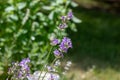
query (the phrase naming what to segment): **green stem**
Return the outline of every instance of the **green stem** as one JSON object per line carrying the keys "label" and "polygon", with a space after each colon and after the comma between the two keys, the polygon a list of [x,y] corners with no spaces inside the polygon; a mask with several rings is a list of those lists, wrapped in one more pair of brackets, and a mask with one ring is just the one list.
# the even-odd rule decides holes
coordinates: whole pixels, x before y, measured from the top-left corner
{"label": "green stem", "polygon": [[54,47],[51,47],[49,52],[47,56],[45,61],[47,61],[50,55],[53,48]]}
{"label": "green stem", "polygon": [[58,58],[55,58],[51,64],[51,66],[53,66],[55,62]]}
{"label": "green stem", "polygon": [[[49,52],[45,60],[46,62],[48,60],[50,55],[53,48],[54,47],[51,47]],[[39,80],[43,71],[44,71],[44,67],[42,65],[42,67],[39,78],[37,79]]]}
{"label": "green stem", "polygon": [[[55,62],[58,58],[55,58],[51,64],[52,68]],[[42,80],[44,80],[45,77],[48,71],[46,71],[44,76],[43,76]]]}
{"label": "green stem", "polygon": [[48,71],[46,71],[44,76],[43,76],[42,80],[44,80],[45,77]]}
{"label": "green stem", "polygon": [[6,80],[9,80],[10,76],[8,76]]}

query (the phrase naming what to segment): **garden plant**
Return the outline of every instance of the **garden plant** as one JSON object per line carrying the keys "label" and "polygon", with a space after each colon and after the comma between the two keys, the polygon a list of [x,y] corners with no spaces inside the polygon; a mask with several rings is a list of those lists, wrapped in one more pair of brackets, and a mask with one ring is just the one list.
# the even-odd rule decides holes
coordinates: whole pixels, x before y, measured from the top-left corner
{"label": "garden plant", "polygon": [[[44,80],[48,74],[49,78],[51,78],[57,77],[58,78],[54,80],[64,79],[64,77],[61,77],[65,72],[62,73],[62,69],[60,68],[59,64],[64,57],[65,54],[65,57],[68,49],[68,48],[72,48],[71,38],[70,40],[68,37],[67,30],[70,30],[77,31],[75,23],[79,23],[81,21],[74,16],[73,17],[72,11],[70,7],[75,7],[76,5],[75,3],[70,0],[50,0],[52,1],[46,0],[7,0],[5,1],[0,1],[1,6],[0,7],[0,16],[1,14],[0,23],[0,33],[1,31],[0,38],[0,57],[1,55],[0,62],[0,68],[1,74],[2,74],[0,78],[4,80],[7,78],[9,80],[9,79],[14,80],[22,80],[26,79],[31,80],[39,80],[37,79]],[[67,70],[68,68],[71,64],[69,61],[65,68]]]}

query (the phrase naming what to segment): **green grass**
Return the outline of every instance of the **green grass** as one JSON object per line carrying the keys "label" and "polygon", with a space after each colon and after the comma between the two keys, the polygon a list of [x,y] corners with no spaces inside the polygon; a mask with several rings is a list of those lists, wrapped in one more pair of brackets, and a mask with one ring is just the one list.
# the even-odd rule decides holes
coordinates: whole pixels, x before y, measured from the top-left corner
{"label": "green grass", "polygon": [[[82,23],[77,25],[78,31],[77,33],[69,32],[73,42],[73,48],[70,54],[70,58],[72,59],[75,66],[73,66],[71,71],[70,72],[71,74],[78,75],[74,78],[70,80],[79,80],[80,75],[81,75],[87,72],[93,65],[96,67],[90,75],[91,75],[89,79],[82,79],[85,80],[120,80],[120,71],[119,73],[120,65],[120,29],[119,24],[120,26],[120,16],[118,15],[111,14],[106,12],[102,12],[98,10],[91,10],[80,8],[76,8],[78,9],[74,9],[74,14],[82,20]],[[95,79],[92,78],[96,77],[95,78]]]}

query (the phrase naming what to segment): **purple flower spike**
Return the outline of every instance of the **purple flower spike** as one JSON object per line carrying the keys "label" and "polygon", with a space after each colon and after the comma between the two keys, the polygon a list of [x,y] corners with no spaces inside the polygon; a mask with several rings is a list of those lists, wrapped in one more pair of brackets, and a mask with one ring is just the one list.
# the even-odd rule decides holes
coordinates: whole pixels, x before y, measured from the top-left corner
{"label": "purple flower spike", "polygon": [[62,57],[63,57],[63,55],[60,51],[56,49],[54,52],[53,52],[55,56],[59,58]]}
{"label": "purple flower spike", "polygon": [[64,29],[67,28],[67,24],[65,23],[61,24],[59,26],[60,29]]}
{"label": "purple flower spike", "polygon": [[18,78],[21,78],[23,76],[21,70],[18,75]]}
{"label": "purple flower spike", "polygon": [[23,59],[20,63],[20,66],[23,66],[23,64],[26,64],[30,62],[30,59],[28,58]]}
{"label": "purple flower spike", "polygon": [[26,58],[22,60],[19,64],[19,65],[21,68],[18,76],[21,77],[19,76],[23,76],[24,73],[24,76],[28,76],[30,71],[30,67],[29,69],[28,63],[30,63],[30,59],[28,58]]}
{"label": "purple flower spike", "polygon": [[72,44],[71,39],[70,39],[66,37],[65,36],[62,40],[61,44],[59,46],[61,51],[66,53],[69,48],[72,48]]}
{"label": "purple flower spike", "polygon": [[56,70],[50,66],[47,66],[48,71],[50,72],[54,72]]}
{"label": "purple flower spike", "polygon": [[50,74],[50,78],[47,80],[60,80],[58,75],[52,74]]}
{"label": "purple flower spike", "polygon": [[64,23],[66,20],[66,16],[62,16],[61,18]]}
{"label": "purple flower spike", "polygon": [[70,13],[69,11],[67,16],[68,20],[69,20],[73,18],[73,14],[71,10]]}
{"label": "purple flower spike", "polygon": [[53,41],[52,39],[51,45],[55,46],[55,45],[59,44],[59,43],[58,39],[54,39]]}
{"label": "purple flower spike", "polygon": [[28,58],[23,59],[22,61],[14,63],[12,63],[12,67],[10,68],[8,74],[12,75],[11,78],[11,79],[16,80],[22,80],[26,79],[29,75],[30,73],[30,69],[28,65],[29,62],[30,64],[30,59]]}
{"label": "purple flower spike", "polygon": [[28,58],[24,59],[18,64],[21,66],[21,67],[27,70],[29,70],[28,64],[30,61],[30,59]]}
{"label": "purple flower spike", "polygon": [[52,67],[51,66],[47,66],[48,71],[52,71]]}

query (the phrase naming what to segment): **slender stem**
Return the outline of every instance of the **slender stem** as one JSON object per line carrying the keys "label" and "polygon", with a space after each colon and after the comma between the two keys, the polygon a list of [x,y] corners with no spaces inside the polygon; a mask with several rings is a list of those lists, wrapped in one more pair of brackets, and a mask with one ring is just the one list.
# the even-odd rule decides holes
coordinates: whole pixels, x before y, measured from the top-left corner
{"label": "slender stem", "polygon": [[6,80],[9,80],[10,76],[8,76]]}
{"label": "slender stem", "polygon": [[[48,60],[50,55],[53,48],[54,47],[51,47],[49,52],[45,60],[46,62]],[[42,67],[39,78],[37,79],[39,80],[44,69],[43,65]]]}
{"label": "slender stem", "polygon": [[50,55],[53,48],[54,47],[51,47],[49,52],[46,58],[46,62],[47,61]]}
{"label": "slender stem", "polygon": [[41,76],[43,70],[43,66],[42,66],[39,78],[37,79],[39,80]]}
{"label": "slender stem", "polygon": [[[53,66],[55,62],[58,58],[56,58],[52,61],[51,66]],[[48,69],[45,73],[45,74],[42,79],[43,80],[44,80],[45,77],[48,71]]]}
{"label": "slender stem", "polygon": [[44,76],[43,76],[42,80],[44,80],[45,77],[48,71],[46,71]]}
{"label": "slender stem", "polygon": [[51,64],[51,66],[53,66],[55,62],[58,58],[55,58]]}

